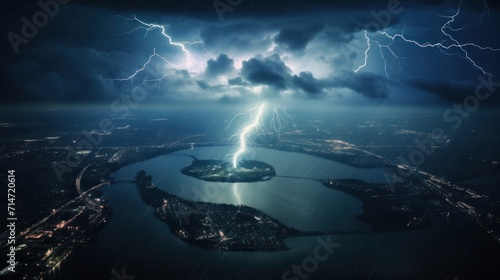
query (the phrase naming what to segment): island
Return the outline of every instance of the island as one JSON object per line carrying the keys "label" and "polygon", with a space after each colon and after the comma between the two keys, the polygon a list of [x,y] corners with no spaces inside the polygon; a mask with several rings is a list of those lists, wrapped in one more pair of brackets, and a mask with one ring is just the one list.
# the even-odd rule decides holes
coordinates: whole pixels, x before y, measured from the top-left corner
{"label": "island", "polygon": [[186,175],[202,180],[214,182],[256,182],[269,180],[276,175],[275,169],[270,165],[261,161],[249,160],[241,161],[236,168],[230,162],[219,160],[200,160],[193,157],[194,159],[191,165],[181,169],[181,172]]}
{"label": "island", "polygon": [[273,251],[288,249],[282,240],[287,237],[300,233],[296,229],[285,226],[277,220],[258,210],[248,206],[189,201],[161,190],[152,183],[152,177],[141,170],[136,175],[136,185],[143,200],[154,208],[154,215],[159,219],[165,222],[176,236],[189,243],[204,248],[220,250],[245,251]]}

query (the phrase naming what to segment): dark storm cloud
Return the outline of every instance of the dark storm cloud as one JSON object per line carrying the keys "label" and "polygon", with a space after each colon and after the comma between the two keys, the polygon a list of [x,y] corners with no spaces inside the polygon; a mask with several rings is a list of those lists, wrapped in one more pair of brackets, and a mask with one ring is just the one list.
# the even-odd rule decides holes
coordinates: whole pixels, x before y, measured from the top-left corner
{"label": "dark storm cloud", "polygon": [[116,93],[111,81],[104,79],[100,74],[98,66],[107,60],[104,54],[90,48],[73,49],[69,48],[44,47],[33,51],[37,53],[44,53],[42,57],[36,61],[28,58],[14,64],[10,68],[9,74],[12,88],[17,95],[9,99],[12,101],[21,101],[74,102],[97,102],[105,100],[110,100]]}
{"label": "dark storm cloud", "polygon": [[340,89],[347,89],[370,99],[386,99],[389,95],[389,90],[387,84],[387,80],[383,77],[370,73],[355,73],[351,71],[341,71],[333,77],[321,79],[317,79],[309,72],[302,72],[298,75],[294,75],[292,79],[293,87],[300,90],[307,98],[318,98],[325,97],[325,91],[334,91]]}
{"label": "dark storm cloud", "polygon": [[318,96],[323,90],[323,85],[315,78],[314,78],[312,73],[308,72],[300,72],[299,75],[294,75],[292,79],[294,85],[310,96]]}
{"label": "dark storm cloud", "polygon": [[133,74],[135,67],[141,67],[148,58],[148,54],[137,57],[135,55],[119,51],[115,52],[103,52],[90,48],[63,48],[50,46],[30,49],[30,57],[39,58],[38,60],[26,58],[10,66],[8,76],[11,84],[8,93],[0,96],[1,100],[11,102],[34,102],[93,103],[108,103],[121,98],[122,95],[129,93],[132,88],[140,86],[143,81],[157,79],[157,82],[149,82],[147,87],[148,101],[153,102],[159,99],[170,98],[194,98],[201,96],[200,91],[212,93],[212,87],[204,80],[195,79],[187,70],[166,70],[164,61],[158,58],[153,58],[143,72],[137,73],[134,79],[123,81],[111,80],[118,78],[126,78]]}
{"label": "dark storm cloud", "polygon": [[[266,58],[259,56],[243,62],[241,74],[249,83],[256,85],[266,85],[275,88],[275,92],[282,91],[288,89],[297,93],[301,92],[303,97],[310,98],[318,98],[325,97],[328,90],[343,89],[348,89],[361,95],[373,99],[384,99],[388,97],[389,93],[387,82],[385,78],[372,73],[355,73],[351,71],[341,71],[334,76],[329,78],[317,79],[311,72],[300,72],[299,74],[293,75],[291,70],[281,59],[277,54]],[[244,81],[239,79],[233,79],[233,83],[237,82],[241,83]]]}
{"label": "dark storm cloud", "polygon": [[[446,101],[458,103],[462,103],[468,96],[474,96],[476,88],[480,82],[477,84],[466,82],[453,82],[442,80],[420,79],[407,80],[406,84],[414,88],[436,96]],[[488,100],[484,100],[484,102],[489,103],[498,103],[500,99],[498,95],[492,94]]]}
{"label": "dark storm cloud", "polygon": [[275,38],[275,42],[284,46],[288,49],[292,51],[300,51],[304,50],[307,45],[325,26],[321,24],[314,24],[312,25],[293,27],[285,27],[280,30],[278,34]]}
{"label": "dark storm cloud", "polygon": [[296,74],[293,78],[294,85],[302,91],[308,97],[313,98],[324,97],[325,90],[333,91],[340,89],[347,89],[370,99],[386,99],[389,95],[389,91],[386,78],[385,78],[372,73],[355,73],[351,71],[341,71],[333,77],[322,79],[315,79],[312,74],[308,72],[302,72],[297,76]]}
{"label": "dark storm cloud", "polygon": [[412,87],[426,92],[437,96],[445,100],[454,102],[458,101],[463,100],[466,96],[474,93],[474,85],[463,83],[451,83],[447,81],[438,80],[420,79],[414,79],[407,81],[407,84]]}
{"label": "dark storm cloud", "polygon": [[207,67],[205,71],[205,72],[208,76],[215,77],[220,75],[225,74],[234,70],[234,60],[230,58],[225,54],[220,54],[216,60],[212,59],[208,60],[207,63]]}
{"label": "dark storm cloud", "polygon": [[248,61],[244,61],[241,71],[242,76],[252,83],[257,84],[267,85],[275,87],[279,89],[285,89],[287,86],[287,81],[289,78],[292,71],[285,64],[278,55],[273,55],[266,58],[252,58]]}
{"label": "dark storm cloud", "polygon": [[346,88],[354,91],[366,97],[374,99],[383,99],[388,97],[389,93],[387,82],[385,78],[372,73],[363,72],[355,73],[351,71],[343,71],[338,75],[330,79],[329,84],[330,87],[339,88]]}

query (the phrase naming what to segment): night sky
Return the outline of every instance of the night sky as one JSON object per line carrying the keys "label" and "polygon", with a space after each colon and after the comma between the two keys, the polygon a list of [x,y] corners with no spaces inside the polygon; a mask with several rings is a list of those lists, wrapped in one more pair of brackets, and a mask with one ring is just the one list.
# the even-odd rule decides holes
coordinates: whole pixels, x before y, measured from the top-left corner
{"label": "night sky", "polygon": [[[1,68],[3,88],[0,97],[0,103],[20,103],[107,104],[138,87],[146,87],[148,91],[147,103],[161,104],[192,103],[249,103],[264,99],[276,102],[300,102],[307,99],[324,104],[346,104],[431,105],[460,103],[475,91],[481,80],[494,82],[500,73],[500,10],[495,1],[398,1],[394,0],[306,1],[266,1],[246,0],[194,1],[127,1],[69,0],[41,0],[58,4],[48,8],[51,15],[37,17],[40,27],[22,29],[27,21],[33,25],[33,14],[47,14],[37,1],[6,0],[1,3],[2,23]],[[481,102],[489,105],[498,103],[497,94]]]}

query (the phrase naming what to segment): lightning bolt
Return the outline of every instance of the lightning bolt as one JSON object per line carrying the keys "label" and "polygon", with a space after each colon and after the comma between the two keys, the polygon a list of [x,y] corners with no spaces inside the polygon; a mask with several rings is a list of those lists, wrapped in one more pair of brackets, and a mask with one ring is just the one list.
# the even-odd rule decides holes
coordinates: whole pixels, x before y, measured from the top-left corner
{"label": "lightning bolt", "polygon": [[[187,48],[186,45],[200,44],[203,41],[197,41],[189,42],[185,41],[181,42],[174,41],[172,37],[167,33],[165,26],[153,23],[149,23],[139,19],[135,16],[132,18],[128,18],[120,15],[116,16],[129,21],[134,21],[138,23],[138,26],[126,32],[119,34],[111,35],[114,36],[121,36],[129,34],[139,30],[145,30],[144,38],[152,31],[158,29],[160,30],[163,37],[165,37],[168,44],[174,46],[178,47],[184,54],[186,58],[186,62],[181,64],[176,64],[171,62],[165,57],[161,55],[156,52],[156,48],[153,48],[153,53],[149,57],[147,61],[138,69],[133,73],[127,77],[123,78],[113,79],[109,79],[115,81],[129,81],[133,82],[134,79],[139,73],[144,72],[148,65],[152,63],[152,59],[156,57],[163,61],[167,65],[172,66],[175,68],[179,68],[191,65],[191,54]],[[164,74],[163,76],[157,79],[151,79],[143,81],[141,85],[149,81],[160,81],[166,77],[174,74]]]}
{"label": "lightning bolt", "polygon": [[[181,67],[181,66],[173,64],[170,62],[164,57],[156,53],[156,48],[153,49],[153,54],[150,55],[148,60],[144,63],[142,67],[138,69],[132,74],[130,76],[123,78],[111,79],[109,80],[118,81],[129,81],[133,82],[134,78],[140,73],[144,71],[149,64],[151,63],[153,58],[157,57],[162,60],[167,64],[177,67]],[[143,82],[138,86],[142,86],[145,82],[159,81],[163,79],[168,76],[173,76],[173,72],[172,74],[165,74],[161,77],[156,79],[149,79],[143,80]]]}
{"label": "lightning bolt", "polygon": [[[237,147],[235,152],[229,154],[226,158],[231,158],[232,164],[234,168],[237,168],[240,161],[240,157],[247,152],[250,140],[250,136],[254,135],[258,133],[265,137],[260,144],[275,144],[281,141],[281,132],[291,124],[296,130],[296,125],[291,117],[284,108],[276,105],[270,106],[265,103],[263,103],[258,106],[251,108],[245,112],[236,114],[230,121],[226,129],[227,132],[237,117],[244,115],[250,115],[250,120],[230,138],[237,138]],[[267,137],[270,133],[272,137]]]}
{"label": "lightning bolt", "polygon": [[[447,56],[458,55],[470,63],[472,67],[480,71],[485,75],[491,75],[471,57],[468,50],[473,49],[485,51],[492,51],[496,52],[500,50],[499,48],[494,48],[470,42],[461,42],[453,36],[452,32],[459,32],[470,29],[473,25],[473,24],[458,28],[453,28],[452,25],[460,14],[462,1],[460,1],[456,12],[452,15],[448,16],[440,15],[441,17],[449,19],[441,26],[440,31],[445,40],[436,43],[422,42],[406,37],[404,33],[405,28],[399,33],[392,35],[385,31],[378,31],[377,34],[383,38],[388,39],[392,42],[396,41],[398,39],[421,48],[434,48],[438,49]],[[364,63],[353,72],[357,73],[367,65],[368,55],[371,46],[370,39],[366,30],[364,30],[364,35],[368,46],[365,52],[365,56]],[[481,23],[485,16],[489,15],[489,8],[484,1],[485,8],[480,18]],[[379,48],[387,48],[395,58],[399,58],[390,48],[389,44],[385,45],[378,43]],[[387,63],[381,49],[380,51],[384,62],[384,68],[387,78]]]}
{"label": "lightning bolt", "polygon": [[248,138],[258,127],[260,125],[263,114],[266,107],[266,103],[263,103],[259,106],[250,110],[255,112],[252,117],[252,121],[243,127],[239,133],[239,146],[237,150],[233,155],[232,162],[234,168],[237,168],[239,161],[240,156],[247,152],[247,144]]}
{"label": "lightning bolt", "polygon": [[362,69],[365,67],[366,67],[368,58],[368,53],[371,47],[370,40],[370,38],[369,38],[366,30],[364,30],[364,36],[366,40],[367,44],[367,48],[364,53],[365,57],[364,58],[364,63],[357,68],[354,72],[357,73]]}

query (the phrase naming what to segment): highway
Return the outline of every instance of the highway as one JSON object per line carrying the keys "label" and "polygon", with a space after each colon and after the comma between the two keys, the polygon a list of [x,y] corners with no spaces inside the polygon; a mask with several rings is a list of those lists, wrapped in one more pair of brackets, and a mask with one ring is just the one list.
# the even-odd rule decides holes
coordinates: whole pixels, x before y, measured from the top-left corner
{"label": "highway", "polygon": [[39,221],[19,234],[20,235],[16,238],[19,239],[23,237],[32,231],[52,217],[68,206],[82,198],[88,200],[87,196],[86,195],[99,188],[106,185],[108,185],[112,182],[108,181],[104,182],[97,185],[83,192],[81,192],[81,185],[80,187],[81,178],[84,172],[90,165],[87,165],[80,173],[77,178],[75,183],[78,191],[79,191],[80,195],[71,200],[60,207],[51,212],[51,214],[50,214]]}

